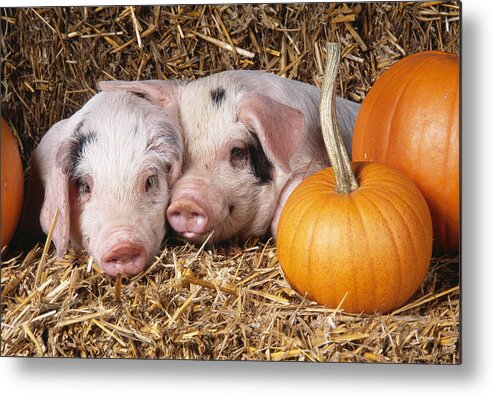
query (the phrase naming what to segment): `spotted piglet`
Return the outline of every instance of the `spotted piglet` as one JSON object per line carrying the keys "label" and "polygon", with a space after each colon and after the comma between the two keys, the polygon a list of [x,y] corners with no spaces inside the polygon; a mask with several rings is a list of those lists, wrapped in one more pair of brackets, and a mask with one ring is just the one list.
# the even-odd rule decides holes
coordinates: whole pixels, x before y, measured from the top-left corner
{"label": "spotted piglet", "polygon": [[[209,237],[211,242],[218,242],[233,237],[244,240],[250,236],[262,236],[269,228],[275,237],[279,216],[287,198],[301,179],[329,165],[320,129],[319,112],[320,93],[318,88],[301,82],[285,79],[270,73],[258,71],[227,71],[190,82],[182,87],[180,106],[181,119],[185,142],[184,174],[173,187],[167,215],[170,225],[179,235],[192,242],[202,242]],[[340,130],[347,148],[350,153],[353,128],[359,105],[338,97],[336,103]]]}
{"label": "spotted piglet", "polygon": [[125,275],[133,275],[143,270],[150,259],[156,254],[165,234],[165,215],[169,198],[169,189],[181,172],[183,146],[180,129],[177,99],[177,88],[176,84],[150,81],[144,83],[104,82],[100,83],[101,92],[97,94],[72,116],[55,124],[42,139],[32,157],[30,182],[24,219],[31,231],[41,228],[46,234],[57,209],[59,213],[53,236],[58,256],[63,256],[70,242],[76,247],[84,246],[106,273],[114,277],[119,272]]}

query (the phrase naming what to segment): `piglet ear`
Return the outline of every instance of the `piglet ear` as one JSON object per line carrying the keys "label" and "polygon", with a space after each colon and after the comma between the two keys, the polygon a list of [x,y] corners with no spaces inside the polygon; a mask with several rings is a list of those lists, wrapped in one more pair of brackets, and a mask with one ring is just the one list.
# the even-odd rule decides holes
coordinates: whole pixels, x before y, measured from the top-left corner
{"label": "piglet ear", "polygon": [[58,209],[58,215],[52,238],[56,248],[58,257],[62,257],[68,248],[70,233],[70,211],[69,188],[69,179],[68,174],[69,168],[66,163],[66,154],[71,142],[67,140],[60,145],[54,158],[46,180],[45,193],[40,215],[40,221],[43,231],[48,234],[57,209]]}
{"label": "piglet ear", "polygon": [[149,140],[147,150],[156,152],[166,168],[168,169],[168,180],[170,185],[174,184],[181,174],[183,159],[184,145],[180,128],[172,123],[178,120],[173,119],[163,111],[154,116],[162,118],[161,123],[157,117],[155,124],[157,126],[156,130],[152,133]]}
{"label": "piglet ear", "polygon": [[166,107],[177,104],[177,99],[179,92],[179,84],[174,81],[155,80],[137,81],[114,81],[101,81],[97,84],[100,91],[125,91],[130,92],[151,102],[161,107]]}
{"label": "piglet ear", "polygon": [[240,100],[238,106],[238,116],[240,121],[246,125],[253,128],[258,137],[267,156],[287,174],[290,170],[290,160],[302,139],[304,134],[304,114],[299,110],[280,103],[263,95],[254,93],[250,93],[243,96]]}

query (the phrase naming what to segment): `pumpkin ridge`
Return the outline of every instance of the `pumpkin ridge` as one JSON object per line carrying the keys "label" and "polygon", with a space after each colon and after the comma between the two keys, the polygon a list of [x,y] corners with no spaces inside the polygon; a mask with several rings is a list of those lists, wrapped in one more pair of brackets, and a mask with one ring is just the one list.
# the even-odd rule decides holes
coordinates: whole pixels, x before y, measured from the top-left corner
{"label": "pumpkin ridge", "polygon": [[[302,200],[294,200],[293,198],[292,202],[293,201],[295,205],[293,210],[297,210],[298,206],[305,207],[305,210],[303,214],[304,215],[308,212],[308,208],[305,203],[304,204]],[[288,235],[290,236],[290,240],[288,245],[292,245],[296,236],[296,233],[291,231],[291,227],[286,227],[290,232]],[[284,229],[286,228],[284,225],[283,216],[281,216],[280,219],[279,223],[283,225],[282,227],[279,227],[279,229]],[[293,197],[294,195],[293,193],[288,199]],[[296,205],[297,202],[300,202],[300,204]]]}
{"label": "pumpkin ridge", "polygon": [[[381,178],[379,180],[384,187],[389,191],[395,194],[395,191],[396,187],[407,190],[411,195],[413,198],[417,198],[419,199],[423,198],[422,195],[419,190],[411,189],[409,189],[409,185],[407,183],[399,181],[395,181],[387,179]],[[391,176],[396,174],[394,173],[395,174],[390,174]]]}
{"label": "pumpkin ridge", "polygon": [[[392,189],[386,188],[384,191],[387,193],[392,195],[395,199],[399,201],[400,203],[405,205],[407,209],[409,209],[418,220],[419,218],[418,223],[423,233],[426,233],[426,228],[427,228],[421,221],[421,217],[418,212],[415,211],[413,205],[410,204],[409,201],[403,198],[404,194],[399,194],[395,191]],[[383,198],[387,197],[384,195],[382,190],[374,190],[373,192]]]}
{"label": "pumpkin ridge", "polygon": [[[402,203],[404,203],[407,207],[413,214],[418,220],[418,223],[423,233],[426,233],[427,228],[421,220],[422,220],[421,216],[415,211],[413,206],[406,200],[403,198],[404,194],[399,194],[394,190],[396,189],[386,188],[385,190],[386,192],[391,194],[395,197]],[[384,197],[381,190],[374,190],[374,194],[379,194]],[[425,199],[421,196],[423,195],[414,194],[413,195],[419,199]],[[411,189],[407,188],[407,193],[412,193]],[[402,184],[400,185],[402,188],[406,188],[406,186]],[[425,200],[425,204],[427,205],[426,202]]]}
{"label": "pumpkin ridge", "polygon": [[[449,158],[451,154],[450,152],[452,148],[450,144],[451,136],[450,130],[452,131],[456,118],[448,116],[448,120],[447,131],[450,132],[446,134],[447,136],[447,149],[445,153],[446,157],[445,156],[447,166],[444,167],[445,173],[444,180],[447,181],[450,170],[450,163]],[[443,224],[443,237],[441,238],[444,242],[445,248],[447,250],[451,249],[451,245],[456,244],[453,242],[454,238],[449,236],[455,234],[452,229],[449,219],[445,219],[440,222]],[[459,103],[457,103],[459,96],[459,86],[453,91],[454,99],[454,106],[452,107],[454,115],[456,113],[456,109],[459,109]],[[450,190],[452,189],[453,183],[455,183],[455,179],[450,183],[444,183],[447,187],[447,192],[449,192],[449,196],[451,196]],[[459,167],[460,165],[460,158],[459,160]],[[459,117],[459,113],[457,116]],[[460,128],[458,132],[459,134]]]}
{"label": "pumpkin ridge", "polygon": [[[423,88],[418,91],[426,91],[429,85],[427,73],[420,73],[419,70],[428,66],[429,63],[448,62],[449,56],[445,55],[439,51],[435,51],[434,56],[424,57],[415,68],[413,75],[415,76],[413,81],[420,81],[424,79]],[[426,163],[423,165],[426,156],[422,155],[423,149],[422,151],[423,146],[427,146],[429,144],[426,140],[427,136],[423,135],[419,140],[415,156],[413,157],[418,160],[412,161],[412,167],[408,167],[406,173],[409,172],[409,177],[415,181],[418,175],[422,174],[424,169],[427,169]],[[441,156],[442,163],[439,168],[444,169],[447,174],[448,172],[449,150],[444,151],[445,157]],[[450,147],[450,141],[451,137],[449,132],[445,135],[446,141],[441,145],[444,147]],[[440,180],[440,184],[447,185],[447,179],[446,175],[442,174]],[[447,117],[448,119],[447,131],[451,130],[450,125],[453,120],[451,117]],[[439,225],[442,229],[445,222]],[[435,97],[435,93],[433,92],[431,97]],[[435,163],[433,166],[438,167]],[[437,98],[436,101],[441,100]]]}
{"label": "pumpkin ridge", "polygon": [[[317,211],[317,215],[314,222],[310,222],[310,233],[308,238],[308,233],[304,234],[304,239],[308,241],[308,252],[312,252],[312,244],[315,242],[313,236],[318,228],[318,223],[322,217],[319,212],[325,211],[323,206],[321,206],[315,201],[313,206],[318,205]],[[311,282],[313,271],[312,265],[313,263],[312,254],[308,254],[307,266],[306,267],[305,280],[306,284],[311,284]],[[319,296],[312,295],[317,300]],[[318,284],[316,289],[318,291]],[[299,221],[301,222],[302,217]]]}
{"label": "pumpkin ridge", "polygon": [[[374,207],[376,212],[379,214],[388,232],[387,233],[391,241],[393,249],[397,254],[396,255],[398,265],[394,266],[398,269],[398,283],[396,286],[394,294],[397,295],[391,301],[389,306],[393,306],[397,305],[400,300],[398,297],[401,295],[402,289],[402,272],[403,262],[401,257],[400,250],[396,241],[389,222],[382,212],[377,204],[367,196],[361,195],[366,199],[370,205]],[[389,204],[387,207],[391,207]]]}
{"label": "pumpkin ridge", "polygon": [[[298,224],[303,223],[303,219],[308,215],[311,215],[313,206],[319,205],[317,200],[313,200],[307,203],[306,200],[299,199],[292,201],[300,204],[293,206],[292,210],[295,214],[298,211],[304,210],[298,219]],[[297,239],[297,234],[294,228],[289,229],[289,242],[288,246],[292,246],[296,243]],[[289,267],[293,268],[293,265],[298,265],[296,263],[292,263],[292,257],[288,257]],[[305,283],[311,283],[307,279],[305,270],[303,272],[303,276]],[[299,195],[305,191],[305,189],[298,190]],[[313,235],[313,223],[311,223],[310,226]],[[301,209],[297,207],[301,207]],[[284,226],[281,228],[285,228]]]}
{"label": "pumpkin ridge", "polygon": [[371,250],[368,241],[368,233],[366,229],[365,223],[356,199],[349,193],[349,197],[355,208],[361,224],[363,229],[364,237],[365,242],[366,240],[366,246],[367,254],[370,258],[370,262],[371,270],[370,269],[372,286],[371,288],[373,301],[377,301],[376,290],[376,284],[374,266],[375,268],[373,256],[370,252]]}
{"label": "pumpkin ridge", "polygon": [[[443,171],[441,183],[442,185],[446,186],[447,191],[451,190],[450,189],[450,183],[447,183],[449,172],[449,165],[448,167],[449,161],[450,151],[449,146],[450,148],[450,142],[451,138],[450,133],[446,133],[446,141],[443,145],[449,149],[444,151],[444,162],[445,166],[442,166]],[[437,233],[441,235],[440,239],[444,241],[444,242],[448,249],[449,241],[447,233],[448,223],[449,223],[448,219],[444,219],[433,226],[438,226],[439,228]],[[450,132],[453,121],[449,116],[448,130]],[[435,211],[435,208],[432,209]]]}
{"label": "pumpkin ridge", "polygon": [[[415,264],[420,262],[418,253],[420,249],[416,247],[416,240],[412,236],[413,234],[411,230],[408,222],[402,213],[397,209],[397,205],[392,207],[402,220],[403,224],[405,224],[409,238],[411,239],[413,248],[412,251],[414,258]],[[411,211],[417,220],[417,224],[421,227],[423,233],[426,235],[426,229],[421,221],[421,217],[415,211],[412,205],[411,205],[398,194],[393,191],[387,190],[386,192],[396,197],[399,202],[407,207],[407,209]],[[413,284],[419,284],[420,277],[418,271],[412,271],[414,280]],[[383,198],[387,197],[379,191],[375,190],[373,193]],[[406,194],[400,194],[403,196]],[[402,265],[401,261],[400,263],[401,267]],[[406,297],[408,298],[412,296]]]}
{"label": "pumpkin ridge", "polygon": [[[386,168],[390,170],[387,174],[383,175],[379,172],[372,172],[380,177],[372,177],[373,182],[378,182],[380,188],[376,189],[372,186],[365,186],[366,188],[370,188],[374,193],[378,193],[381,197],[385,198],[383,191],[391,194],[395,197],[409,209],[417,219],[422,232],[425,233],[427,228],[422,221],[422,217],[415,211],[413,206],[405,198],[406,194],[398,194],[396,191],[396,185],[403,189],[405,189],[407,193],[415,199],[424,200],[424,198],[418,188],[409,188],[409,184],[395,178],[396,172],[390,168]],[[390,182],[391,187],[384,186]],[[408,178],[405,174],[401,175]],[[393,179],[389,179],[389,177],[394,177]],[[384,191],[382,187],[386,187]]]}
{"label": "pumpkin ridge", "polygon": [[379,171],[378,173],[376,170],[372,173],[376,176],[372,176],[372,184],[369,186],[363,186],[366,188],[373,188],[373,183],[378,184],[380,188],[382,183],[386,185],[390,184],[391,186],[388,191],[394,191],[396,185],[407,190],[414,197],[423,198],[423,196],[419,189],[409,189],[409,184],[405,182],[400,178],[396,180],[395,176],[398,172],[401,177],[406,179],[410,182],[415,183],[407,175],[403,173],[392,168],[388,167],[387,169],[387,173],[383,174]]}
{"label": "pumpkin ridge", "polygon": [[[347,198],[345,201],[346,206],[345,210],[346,216],[346,227],[347,233],[346,238],[351,244],[353,241],[352,218],[348,209],[350,203]],[[352,312],[354,310],[352,306],[358,306],[359,304],[358,282],[356,281],[358,277],[356,276],[353,284],[354,290],[354,295],[352,296],[348,295],[352,301],[351,307],[349,307]],[[345,259],[344,264],[342,272],[350,272],[345,269],[349,267],[349,263]],[[341,298],[342,300],[348,291],[347,288]],[[346,195],[351,195],[349,194],[343,194]],[[353,273],[355,272],[353,269]]]}
{"label": "pumpkin ridge", "polygon": [[[327,167],[314,173],[306,177],[301,181],[303,182],[308,179],[309,183],[303,184],[303,188],[302,192],[305,194],[308,192],[320,192],[322,187],[329,187],[329,190],[331,190],[332,186],[329,179],[330,179],[331,172],[329,172],[330,167]],[[292,196],[296,194],[296,195],[300,195],[302,191],[298,188],[299,184],[293,191],[288,199]],[[335,184],[333,184],[333,185],[335,189]]]}
{"label": "pumpkin ridge", "polygon": [[[384,156],[382,162],[386,162],[388,160],[389,146],[390,137],[396,135],[393,131],[395,130],[396,118],[396,109],[402,108],[402,100],[408,95],[407,90],[410,85],[416,83],[415,77],[406,79],[405,84],[401,86],[400,91],[396,93],[393,97],[394,100],[391,102],[394,104],[393,108],[391,112],[390,122],[390,126],[387,130],[386,139],[386,143],[384,151],[383,150]],[[401,73],[406,71],[410,65],[416,69],[413,76],[417,75],[421,77],[423,73],[418,73],[418,70],[425,68],[429,62],[435,60],[430,57],[423,59],[420,55],[419,59],[413,59],[414,63],[412,64],[408,63],[404,64],[402,68],[394,73],[392,77],[398,77],[400,80],[402,77]],[[415,173],[415,168],[416,164],[414,164],[413,169],[413,173]],[[397,121],[397,128],[399,124]],[[417,64],[414,66],[412,65]]]}
{"label": "pumpkin ridge", "polygon": [[[423,199],[422,195],[419,194],[419,190],[410,188],[409,185],[400,180],[395,178],[396,173],[393,169],[382,166],[377,167],[371,166],[370,170],[372,178],[368,174],[366,180],[371,179],[372,182],[379,182],[379,188],[377,189],[372,186],[366,188],[370,189],[371,193],[385,200],[388,198],[385,194],[390,194],[404,207],[408,209],[414,216],[417,220],[417,223],[425,235],[427,233],[426,228],[422,221],[422,217],[415,211],[413,206],[405,198],[406,194],[397,194],[395,186],[396,185],[407,192],[411,197],[418,199]],[[391,207],[396,214],[401,218],[406,227],[406,229],[409,239],[411,239],[413,247],[412,252],[415,262],[419,262],[418,251],[416,244],[415,238],[411,238],[413,234],[408,223],[402,213],[397,209],[397,205]],[[417,271],[413,271],[414,284],[419,281],[419,274]],[[402,279],[402,261],[399,260],[400,272],[400,279]],[[384,186],[388,183],[393,184],[392,189]],[[399,290],[399,302],[401,299],[402,286]],[[383,175],[380,173],[382,168],[388,171]],[[382,177],[373,177],[373,174]],[[370,199],[366,196],[364,197],[368,200]],[[393,177],[395,179],[389,179]]]}
{"label": "pumpkin ridge", "polygon": [[[391,112],[390,111],[391,117],[386,121],[390,127],[386,128],[387,132],[384,136],[385,142],[381,145],[385,148],[382,151],[384,154],[383,162],[387,160],[389,143],[392,133],[393,128],[395,111],[403,94],[409,83],[409,81],[403,86],[399,85],[400,90],[398,92],[394,91],[396,95],[400,95],[392,102],[393,108]],[[389,76],[388,81],[385,81],[385,84],[381,86],[380,90],[377,93],[377,97],[380,97],[382,92],[385,92],[388,88],[386,87],[391,86],[395,91],[395,80],[401,80],[401,75],[402,69],[404,69],[408,66],[404,64],[405,65],[398,65],[401,67],[396,72]],[[372,107],[376,106],[379,103],[376,100],[372,105]],[[365,137],[370,135],[366,134],[365,133]]]}

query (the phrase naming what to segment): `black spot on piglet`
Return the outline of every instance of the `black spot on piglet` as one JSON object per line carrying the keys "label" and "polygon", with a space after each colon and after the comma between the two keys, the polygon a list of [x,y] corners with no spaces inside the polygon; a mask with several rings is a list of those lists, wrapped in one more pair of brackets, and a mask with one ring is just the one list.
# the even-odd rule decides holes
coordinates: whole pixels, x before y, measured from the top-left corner
{"label": "black spot on piglet", "polygon": [[254,143],[248,145],[248,150],[251,163],[251,172],[258,180],[258,184],[263,184],[268,183],[272,181],[272,170],[273,166],[264,151],[258,137],[253,133]]}
{"label": "black spot on piglet", "polygon": [[139,92],[131,92],[132,94],[136,96],[152,103],[153,102],[151,96],[147,95],[147,94]]}
{"label": "black spot on piglet", "polygon": [[224,88],[218,87],[220,88],[213,89],[211,92],[211,96],[213,104],[217,107],[219,107],[224,100],[225,98],[225,93],[226,93]]}
{"label": "black spot on piglet", "polygon": [[59,166],[61,166],[64,173],[67,173],[70,177],[74,177],[75,170],[80,162],[84,154],[85,147],[96,140],[96,133],[84,131],[84,121],[81,121],[76,127],[71,138],[70,137],[69,143],[63,151],[64,154],[60,156],[60,158],[57,157],[57,161],[60,161]]}

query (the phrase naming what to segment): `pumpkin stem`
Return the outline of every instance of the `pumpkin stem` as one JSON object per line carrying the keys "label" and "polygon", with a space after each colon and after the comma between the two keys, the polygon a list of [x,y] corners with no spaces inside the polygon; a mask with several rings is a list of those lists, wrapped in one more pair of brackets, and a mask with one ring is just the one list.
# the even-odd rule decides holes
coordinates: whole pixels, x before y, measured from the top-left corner
{"label": "pumpkin stem", "polygon": [[321,89],[320,113],[322,133],[329,159],[334,171],[336,183],[336,192],[347,194],[358,189],[358,185],[355,177],[351,169],[351,163],[337,124],[335,85],[338,73],[340,54],[340,43],[327,43],[327,60],[324,78]]}

